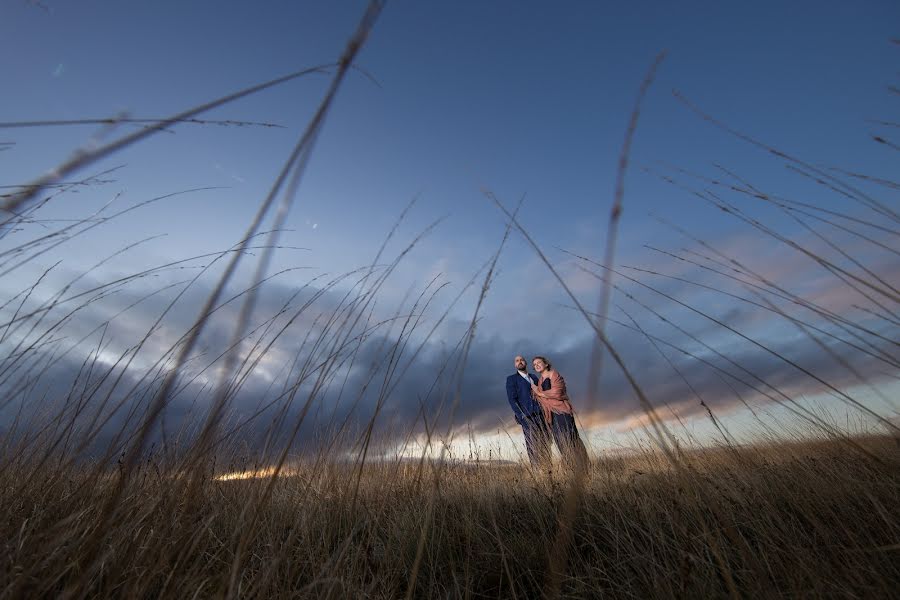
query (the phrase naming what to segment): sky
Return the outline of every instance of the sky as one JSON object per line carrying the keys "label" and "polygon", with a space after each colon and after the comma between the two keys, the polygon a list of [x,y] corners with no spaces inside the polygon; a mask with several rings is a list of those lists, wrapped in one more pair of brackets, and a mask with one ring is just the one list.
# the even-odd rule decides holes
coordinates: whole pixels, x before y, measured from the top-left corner
{"label": "sky", "polygon": [[[514,231],[502,250],[460,381],[443,371],[473,317],[484,274],[453,303],[499,246],[508,222],[489,196],[512,208],[524,196],[519,220],[586,308],[598,307],[600,268],[572,255],[602,261],[623,140],[641,83],[659,52],[667,52],[642,104],[629,158],[615,260],[621,271],[609,314],[609,338],[676,434],[713,444],[720,435],[708,418],[707,405],[741,441],[763,434],[763,421],[784,430],[804,426],[790,402],[839,420],[874,418],[849,406],[844,394],[882,416],[896,419],[898,317],[897,202],[898,78],[900,6],[892,2],[635,2],[631,3],[388,2],[329,112],[294,201],[268,274],[288,269],[261,288],[255,322],[263,322],[300,288],[324,307],[339,307],[353,277],[322,289],[330,278],[370,264],[404,208],[415,199],[382,256],[394,258],[435,220],[441,220],[399,263],[378,293],[376,317],[404,313],[431,280],[443,285],[410,340],[423,348],[401,377],[377,360],[403,330],[399,325],[366,339],[347,371],[345,389],[363,388],[374,371],[397,379],[384,406],[384,432],[421,428],[420,409],[441,411],[451,431],[466,431],[512,456],[521,445],[502,389],[516,354],[549,356],[566,379],[585,434],[595,448],[612,449],[631,439],[646,417],[611,356],[604,354],[598,397],[586,398],[594,338],[585,319],[521,233]],[[4,0],[0,3],[0,124],[0,186],[29,183],[75,153],[135,131],[134,125],[8,127],[24,121],[163,117],[220,96],[306,67],[334,63],[363,13],[364,2],[79,2]],[[328,87],[330,74],[313,74],[213,110],[200,118],[276,125],[180,124],[85,169],[76,178],[118,169],[48,201],[32,222],[7,225],[1,242],[4,253],[113,202],[111,212],[169,194],[22,262],[3,262],[3,303],[53,268],[21,306],[36,306],[119,248],[160,234],[91,270],[71,290],[86,289],[161,264],[228,248],[238,241]],[[151,327],[196,261],[186,270],[155,273],[81,309],[60,327],[61,346],[89,336],[43,376],[66,390],[91,349],[108,343],[103,359],[110,364]],[[283,382],[301,336],[322,326],[306,313],[259,363],[232,404],[237,419]],[[192,324],[219,267],[215,266],[169,312],[127,377],[142,372]],[[238,313],[227,306],[202,340],[211,357],[226,345]],[[366,416],[379,401],[370,388],[354,410],[330,387],[317,402]],[[452,417],[423,391],[436,381],[460,393]],[[674,91],[716,120],[803,163],[754,145],[699,116]],[[3,334],[7,357],[47,323]],[[135,301],[169,284],[173,285],[117,317],[99,342],[90,332]],[[699,197],[709,191],[744,211],[744,221]],[[796,172],[801,163],[841,178],[840,185]],[[780,296],[749,286],[750,271],[781,289]],[[796,202],[790,214],[745,192]],[[168,413],[170,425],[205,401],[202,387],[193,405]],[[809,255],[825,258],[859,279],[837,276]],[[765,309],[768,301],[816,332]],[[815,304],[819,313],[786,298],[787,293]],[[705,267],[742,274],[743,284]],[[0,414],[11,428],[14,402]],[[193,383],[215,381],[210,367]],[[2,308],[6,323],[20,299]],[[822,319],[825,308],[848,322]],[[246,262],[237,282],[251,281]],[[865,206],[873,198],[888,211]]]}

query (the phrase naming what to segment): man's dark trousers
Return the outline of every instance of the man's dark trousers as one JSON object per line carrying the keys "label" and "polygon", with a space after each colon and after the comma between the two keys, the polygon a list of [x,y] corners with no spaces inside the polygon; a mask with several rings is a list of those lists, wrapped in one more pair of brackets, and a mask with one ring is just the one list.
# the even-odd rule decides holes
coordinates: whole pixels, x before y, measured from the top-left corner
{"label": "man's dark trousers", "polygon": [[522,427],[525,440],[527,453],[532,466],[541,467],[550,463],[551,457],[551,436],[549,428],[547,426],[542,413],[524,416],[519,422]]}

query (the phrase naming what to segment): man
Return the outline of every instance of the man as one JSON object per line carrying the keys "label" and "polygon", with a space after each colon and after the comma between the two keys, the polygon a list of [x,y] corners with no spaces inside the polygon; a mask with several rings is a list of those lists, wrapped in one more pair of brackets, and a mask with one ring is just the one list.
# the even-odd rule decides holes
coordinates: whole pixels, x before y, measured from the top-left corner
{"label": "man", "polygon": [[527,363],[522,355],[517,355],[513,361],[517,372],[508,376],[506,382],[506,390],[509,403],[514,413],[516,422],[520,424],[523,430],[528,456],[532,466],[541,467],[550,461],[550,455],[551,451],[549,434],[540,405],[532,397],[531,386],[538,383],[537,376],[527,372]]}

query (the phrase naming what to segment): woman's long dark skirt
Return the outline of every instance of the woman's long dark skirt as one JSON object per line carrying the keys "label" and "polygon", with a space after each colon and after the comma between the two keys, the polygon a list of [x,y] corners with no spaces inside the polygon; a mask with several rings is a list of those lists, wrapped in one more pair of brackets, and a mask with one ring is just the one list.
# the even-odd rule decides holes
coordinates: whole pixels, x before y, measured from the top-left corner
{"label": "woman's long dark skirt", "polygon": [[551,429],[554,440],[565,462],[573,469],[580,464],[586,468],[588,464],[588,455],[584,444],[580,438],[573,414],[552,414]]}

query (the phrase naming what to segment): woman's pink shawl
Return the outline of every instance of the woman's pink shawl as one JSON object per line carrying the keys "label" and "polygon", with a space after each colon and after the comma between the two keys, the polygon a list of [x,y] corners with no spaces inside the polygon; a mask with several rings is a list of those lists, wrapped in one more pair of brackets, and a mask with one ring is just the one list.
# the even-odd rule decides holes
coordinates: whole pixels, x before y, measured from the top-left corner
{"label": "woman's pink shawl", "polygon": [[[534,391],[535,398],[541,406],[546,422],[550,422],[552,413],[561,414],[573,414],[573,408],[569,400],[564,379],[556,370],[552,370],[547,377],[542,376],[537,391]],[[551,388],[545,391],[540,389],[543,380],[548,378],[550,379]]]}

